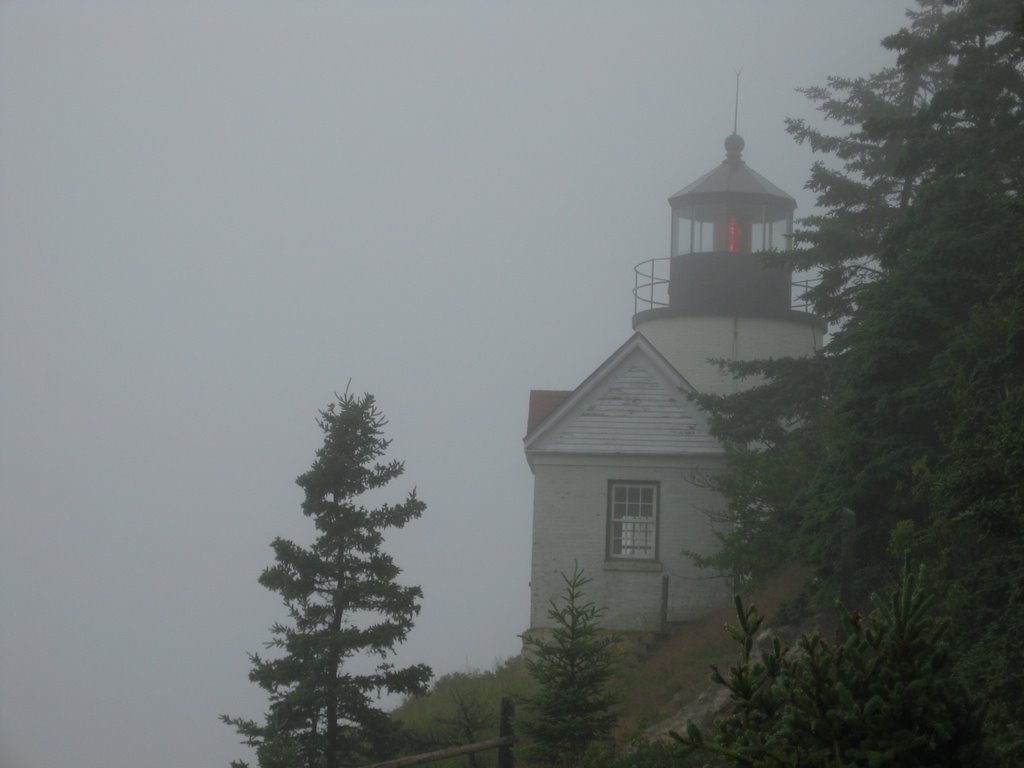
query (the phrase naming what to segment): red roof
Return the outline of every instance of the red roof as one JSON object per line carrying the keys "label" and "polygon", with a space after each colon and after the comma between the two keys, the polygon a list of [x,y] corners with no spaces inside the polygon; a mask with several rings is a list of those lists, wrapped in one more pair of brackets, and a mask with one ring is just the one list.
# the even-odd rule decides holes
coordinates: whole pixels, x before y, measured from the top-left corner
{"label": "red roof", "polygon": [[572,394],[573,390],[530,390],[527,434],[529,434],[568,397]]}

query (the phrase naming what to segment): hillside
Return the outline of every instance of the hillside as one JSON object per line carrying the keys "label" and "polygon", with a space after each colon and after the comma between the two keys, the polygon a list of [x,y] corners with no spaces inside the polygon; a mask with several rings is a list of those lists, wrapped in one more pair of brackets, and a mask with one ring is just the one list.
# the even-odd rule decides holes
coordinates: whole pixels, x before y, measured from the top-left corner
{"label": "hillside", "polygon": [[[735,619],[730,605],[697,622],[674,625],[666,637],[632,635],[624,645],[624,661],[614,683],[619,699],[620,720],[614,734],[622,744],[640,733],[652,738],[679,726],[670,719],[709,688],[709,666],[727,667],[737,660],[736,646],[723,629],[724,624]],[[493,738],[497,734],[498,706],[503,695],[520,698],[529,694],[534,687],[519,656],[498,664],[490,671],[470,670],[446,675],[437,680],[428,695],[408,700],[392,714],[414,733],[411,751],[425,751],[449,745]],[[783,599],[796,595],[805,577],[798,569],[791,569],[748,596],[764,615],[773,613]],[[494,753],[481,753],[468,765],[479,768],[496,764]],[[449,765],[467,764],[454,760]]]}
{"label": "hillside", "polygon": [[[699,621],[675,625],[668,637],[659,641],[635,665],[625,668],[618,682],[621,712],[617,733],[618,738],[627,738],[640,731],[656,733],[660,724],[676,715],[681,709],[696,699],[710,686],[710,665],[726,668],[737,661],[738,653],[736,645],[723,629],[726,622],[735,623],[735,610],[729,605]],[[796,594],[803,583],[804,573],[794,568],[773,579],[744,599],[756,605],[761,613],[771,616],[783,600]]]}

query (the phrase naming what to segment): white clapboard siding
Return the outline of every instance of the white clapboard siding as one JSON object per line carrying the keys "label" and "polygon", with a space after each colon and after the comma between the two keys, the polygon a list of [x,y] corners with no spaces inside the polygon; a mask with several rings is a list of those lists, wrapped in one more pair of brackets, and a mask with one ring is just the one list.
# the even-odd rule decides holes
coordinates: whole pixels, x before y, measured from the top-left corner
{"label": "white clapboard siding", "polygon": [[540,451],[583,453],[702,454],[720,453],[721,446],[709,433],[706,421],[680,387],[668,379],[653,360],[638,349],[605,375],[589,396],[558,420],[535,448]]}

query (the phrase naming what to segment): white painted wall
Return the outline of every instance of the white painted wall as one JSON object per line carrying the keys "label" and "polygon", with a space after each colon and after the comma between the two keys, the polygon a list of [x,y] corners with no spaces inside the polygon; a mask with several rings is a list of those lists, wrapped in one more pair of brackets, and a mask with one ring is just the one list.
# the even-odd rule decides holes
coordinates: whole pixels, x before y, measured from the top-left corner
{"label": "white painted wall", "polygon": [[[681,552],[685,549],[710,554],[717,546],[712,524],[704,512],[722,504],[720,497],[694,482],[695,475],[721,468],[721,457],[673,459],[649,457],[608,457],[603,460],[591,456],[539,455],[534,457],[535,484],[533,546],[531,577],[531,628],[551,627],[547,612],[550,600],[563,594],[562,573],[571,573],[575,559],[593,582],[585,589],[585,598],[608,610],[601,621],[606,628],[633,630],[657,629],[660,612],[662,575],[669,576],[669,621],[693,619],[730,600],[732,589],[727,578],[709,578],[709,572],[696,568]],[[659,533],[657,561],[606,560],[607,496],[609,480],[660,482]]]}
{"label": "white painted wall", "polygon": [[638,324],[636,329],[701,393],[730,394],[745,386],[753,386],[756,382],[748,381],[741,384],[723,373],[707,360],[711,358],[741,360],[809,356],[822,347],[822,333],[818,328],[809,324],[777,319],[733,317],[693,317],[678,316],[649,320]]}
{"label": "white painted wall", "polygon": [[[570,573],[576,560],[591,580],[585,597],[606,609],[602,626],[623,630],[657,630],[660,617],[662,575],[669,576],[669,621],[683,621],[697,618],[732,599],[731,580],[694,566],[682,550],[710,555],[719,547],[708,512],[725,506],[722,497],[695,482],[695,476],[722,468],[724,460],[713,438],[701,443],[691,435],[679,440],[674,453],[651,453],[652,437],[615,439],[624,427],[603,410],[595,411],[603,438],[584,445],[582,423],[589,412],[611,395],[598,387],[592,398],[567,415],[564,427],[555,425],[527,450],[534,473],[533,557],[531,572],[531,628],[551,627],[547,612],[550,601],[563,593],[562,573]],[[726,394],[736,391],[740,385],[708,361],[710,357],[738,360],[808,356],[821,347],[822,332],[810,324],[778,319],[680,316],[643,322],[636,329],[699,392]],[[612,481],[660,482],[658,558],[654,561],[606,559],[608,483]],[[622,400],[629,425],[654,411],[637,383],[627,376],[620,381],[608,370],[606,387]],[[631,376],[632,357],[618,363]],[[686,448],[706,453],[685,455]]]}

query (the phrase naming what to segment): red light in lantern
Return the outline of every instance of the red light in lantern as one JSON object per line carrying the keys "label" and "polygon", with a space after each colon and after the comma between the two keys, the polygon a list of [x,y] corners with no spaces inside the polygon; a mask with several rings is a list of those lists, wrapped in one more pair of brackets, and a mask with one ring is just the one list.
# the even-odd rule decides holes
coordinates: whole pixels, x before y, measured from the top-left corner
{"label": "red light in lantern", "polygon": [[751,245],[751,224],[742,214],[730,213],[715,222],[714,237],[714,250],[733,252],[749,252]]}

